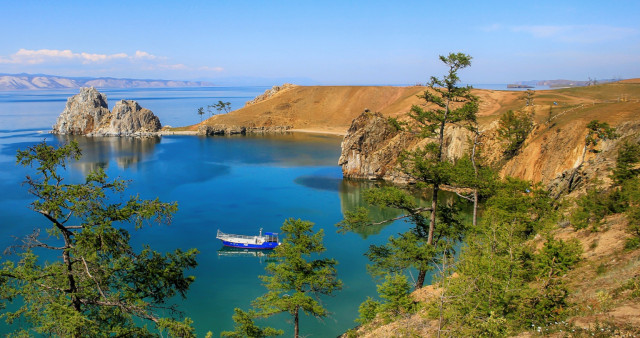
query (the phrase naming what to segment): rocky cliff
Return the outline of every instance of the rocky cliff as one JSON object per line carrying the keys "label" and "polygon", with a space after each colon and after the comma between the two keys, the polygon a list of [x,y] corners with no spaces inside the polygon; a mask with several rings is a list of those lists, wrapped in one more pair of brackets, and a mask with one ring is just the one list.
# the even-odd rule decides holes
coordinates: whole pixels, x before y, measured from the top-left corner
{"label": "rocky cliff", "polygon": [[[597,179],[606,183],[610,169],[614,165],[618,147],[624,142],[640,138],[640,86],[635,83],[625,84],[621,83],[572,89],[540,92],[534,107],[517,106],[518,101],[511,101],[506,104],[496,101],[500,106],[512,109],[527,110],[532,114],[535,126],[518,153],[511,158],[505,158],[504,153],[506,142],[500,138],[497,132],[499,119],[502,109],[489,110],[491,101],[482,102],[478,117],[479,127],[482,132],[479,150],[484,161],[499,171],[501,176],[510,176],[542,183],[550,189],[554,195],[567,191],[568,179],[576,169],[576,176],[571,190],[578,192],[585,188],[583,182]],[[399,154],[404,150],[412,150],[434,140],[417,138],[406,132],[395,132],[387,122],[387,117],[381,114],[363,113],[353,121],[342,143],[342,151],[339,163],[342,167],[344,177],[387,180],[400,183],[407,182],[407,178],[399,172],[397,162]],[[617,129],[620,136],[614,140],[600,142],[596,152],[588,152],[583,165],[580,165],[587,131],[586,125],[593,120],[605,121]],[[445,131],[445,154],[450,159],[458,158],[470,150],[469,131],[460,127],[447,127]],[[628,93],[623,101],[618,93]]]}
{"label": "rocky cliff", "polygon": [[[419,138],[410,133],[398,131],[388,123],[388,119],[381,114],[365,111],[353,121],[341,144],[342,151],[338,163],[342,167],[343,177],[350,178],[385,180],[400,183],[407,183],[411,179],[398,169],[398,157],[404,150],[413,150],[436,140],[428,138]],[[451,160],[457,159],[463,156],[468,147],[467,139],[472,135],[465,128],[454,126],[445,128],[445,156]]]}
{"label": "rocky cliff", "polygon": [[80,89],[80,93],[68,98],[65,108],[58,118],[51,133],[58,134],[98,136],[139,136],[154,133],[161,129],[161,124],[158,118],[149,110],[140,106],[137,102],[130,100],[122,100],[115,105],[113,112],[109,112],[106,96],[92,87]]}
{"label": "rocky cliff", "polygon": [[289,126],[268,126],[252,127],[232,125],[216,125],[212,126],[206,125],[200,125],[197,131],[197,135],[205,136],[220,135],[235,135],[239,134],[243,135],[250,134],[272,134],[285,133],[292,128]]}

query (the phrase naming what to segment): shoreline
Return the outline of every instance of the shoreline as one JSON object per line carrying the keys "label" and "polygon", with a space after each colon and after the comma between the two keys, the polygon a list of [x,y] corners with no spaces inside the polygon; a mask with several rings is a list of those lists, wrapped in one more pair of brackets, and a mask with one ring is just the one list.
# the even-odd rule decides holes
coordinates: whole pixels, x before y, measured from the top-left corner
{"label": "shoreline", "polygon": [[[285,132],[303,133],[314,134],[320,134],[336,136],[345,136],[347,131],[340,131],[321,129],[310,129],[296,128],[294,129],[290,129]],[[156,135],[160,136],[167,135],[197,135],[197,131],[180,131],[167,130],[156,132]]]}
{"label": "shoreline", "polygon": [[[152,136],[179,135],[196,136],[198,131],[181,131],[163,130],[165,131],[160,131],[146,135],[92,135],[92,137],[107,137],[111,136],[120,137],[129,137]],[[313,134],[320,134],[336,136],[345,136],[346,132],[318,129],[290,129],[286,132],[304,133]],[[53,134],[51,130],[38,130],[37,133],[48,134]]]}
{"label": "shoreline", "polygon": [[292,132],[306,133],[315,134],[323,134],[337,136],[344,136],[346,135],[346,131],[342,132],[338,131],[327,130],[319,129],[290,129],[287,131]]}

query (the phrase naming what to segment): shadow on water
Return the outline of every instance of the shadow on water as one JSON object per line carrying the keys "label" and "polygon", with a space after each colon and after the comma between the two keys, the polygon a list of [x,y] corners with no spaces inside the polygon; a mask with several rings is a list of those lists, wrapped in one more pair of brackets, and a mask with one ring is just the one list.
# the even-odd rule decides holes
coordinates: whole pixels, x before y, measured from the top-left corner
{"label": "shadow on water", "polygon": [[[381,181],[345,179],[338,177],[324,176],[321,175],[317,176],[302,176],[297,178],[294,182],[308,188],[333,192],[337,192],[340,198],[341,210],[343,217],[346,211],[353,211],[363,207],[369,210],[369,215],[374,222],[379,222],[388,219],[392,219],[403,215],[403,211],[393,208],[379,207],[370,205],[365,202],[364,197],[366,191],[375,188],[379,188],[387,186],[392,186],[393,184]],[[353,231],[359,235],[365,240],[370,236],[379,234],[385,227],[389,226],[392,222],[364,227]],[[414,196],[419,206],[427,206],[431,201],[424,198],[415,191]],[[439,198],[447,198],[446,193]]]}
{"label": "shadow on water", "polygon": [[[364,199],[364,195],[366,191],[374,188],[380,188],[394,185],[391,183],[379,181],[353,180],[346,179],[341,182],[339,194],[341,202],[341,210],[343,215],[348,211],[354,211],[360,208],[364,208],[368,209],[370,218],[374,222],[379,222],[401,216],[406,212],[394,208],[373,206],[366,203]],[[368,226],[352,230],[364,239],[370,236],[379,234],[385,228],[394,222],[388,222],[381,224]],[[431,199],[425,196],[425,191],[419,191],[408,187],[418,206],[423,207],[428,207],[431,203]],[[441,190],[438,195],[439,203],[447,203],[461,200],[454,193]],[[464,220],[470,220],[471,208],[470,204],[463,200],[462,216]]]}

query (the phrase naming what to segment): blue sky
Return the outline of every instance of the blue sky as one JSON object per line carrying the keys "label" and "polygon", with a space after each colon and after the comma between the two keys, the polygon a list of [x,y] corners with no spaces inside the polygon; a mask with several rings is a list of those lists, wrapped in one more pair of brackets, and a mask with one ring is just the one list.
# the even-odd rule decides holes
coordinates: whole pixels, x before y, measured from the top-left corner
{"label": "blue sky", "polygon": [[290,81],[306,84],[342,85],[353,84],[413,84],[426,82],[431,75],[441,75],[445,70],[437,56],[450,52],[465,52],[473,57],[472,67],[459,73],[464,83],[506,83],[524,80],[544,79],[631,78],[640,76],[640,1],[408,1],[277,1],[97,1],[0,1],[0,73],[39,73],[70,76],[115,77],[190,80],[207,80],[214,83],[253,82],[268,84]]}

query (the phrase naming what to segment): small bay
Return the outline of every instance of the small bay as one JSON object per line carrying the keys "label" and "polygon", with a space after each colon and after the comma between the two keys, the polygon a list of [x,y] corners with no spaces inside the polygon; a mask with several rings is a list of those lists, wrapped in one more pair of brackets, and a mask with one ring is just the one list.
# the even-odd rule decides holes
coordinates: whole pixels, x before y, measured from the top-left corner
{"label": "small bay", "polygon": [[[160,251],[197,248],[199,267],[187,273],[195,275],[196,279],[185,300],[176,299],[182,311],[194,320],[199,337],[211,330],[217,337],[220,331],[233,329],[233,308],[250,309],[250,301],[266,292],[259,279],[270,257],[259,252],[226,251],[215,237],[217,231],[250,235],[258,233],[259,229],[277,232],[286,218],[298,218],[316,223],[315,230],[324,229],[325,256],[337,259],[339,277],[344,283],[344,289],[332,297],[323,298],[323,304],[332,314],[322,321],[304,316],[301,322],[301,332],[306,336],[322,337],[335,336],[354,326],[359,304],[369,295],[376,295],[375,281],[367,274],[364,253],[370,245],[385,243],[388,237],[408,229],[409,225],[401,221],[364,233],[337,234],[334,224],[342,219],[344,211],[362,205],[362,191],[376,183],[343,180],[338,162],[341,137],[296,133],[283,135],[216,137],[178,136],[139,139],[131,138],[97,138],[75,137],[83,149],[83,159],[67,167],[66,180],[79,183],[90,170],[101,166],[111,178],[130,180],[125,196],[136,194],[148,199],[158,197],[163,201],[177,201],[179,209],[170,226],[152,225],[132,233],[132,244],[139,248],[145,243]],[[47,228],[45,220],[27,208],[33,199],[21,183],[30,171],[15,164],[15,151],[45,140],[53,145],[68,142],[69,137],[57,137],[40,131],[49,129],[64,106],[67,96],[75,94],[69,90],[35,92],[1,93],[0,98],[0,199],[0,216],[4,221],[0,233],[0,248],[16,244],[16,238],[29,234],[36,228]],[[111,108],[115,97],[138,100],[142,106],[152,109],[164,124],[185,125],[200,122],[195,109],[221,100],[237,102],[235,108],[262,92],[265,88],[236,87],[232,88],[170,90],[154,89],[106,91]],[[287,316],[279,315],[260,323],[285,329],[289,336],[293,328]],[[381,216],[394,212],[377,211]]]}

